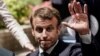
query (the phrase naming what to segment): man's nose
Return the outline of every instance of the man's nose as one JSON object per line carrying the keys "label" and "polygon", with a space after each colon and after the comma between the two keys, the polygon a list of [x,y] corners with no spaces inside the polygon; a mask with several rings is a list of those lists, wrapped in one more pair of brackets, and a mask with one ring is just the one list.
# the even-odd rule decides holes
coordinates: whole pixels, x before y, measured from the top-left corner
{"label": "man's nose", "polygon": [[42,35],[43,37],[47,37],[47,33],[46,30],[43,30]]}

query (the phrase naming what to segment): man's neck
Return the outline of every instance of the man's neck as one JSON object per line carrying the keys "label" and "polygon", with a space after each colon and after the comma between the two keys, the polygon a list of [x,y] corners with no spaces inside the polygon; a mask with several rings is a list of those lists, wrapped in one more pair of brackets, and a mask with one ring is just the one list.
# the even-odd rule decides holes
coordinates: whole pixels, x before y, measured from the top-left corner
{"label": "man's neck", "polygon": [[[58,43],[59,40],[57,40],[55,44],[47,50],[45,51],[49,54],[50,54],[54,48]],[[45,52],[44,51],[40,46],[39,48],[39,53]]]}

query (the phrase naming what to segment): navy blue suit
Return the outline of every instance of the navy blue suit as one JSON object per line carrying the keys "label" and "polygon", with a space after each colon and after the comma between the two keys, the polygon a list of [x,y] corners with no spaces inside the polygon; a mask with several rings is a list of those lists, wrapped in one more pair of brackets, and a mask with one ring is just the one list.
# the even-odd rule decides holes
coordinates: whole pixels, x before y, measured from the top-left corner
{"label": "navy blue suit", "polygon": [[[90,45],[88,45],[82,44],[83,47],[81,49],[81,45],[79,43],[73,44],[66,43],[60,40],[56,46],[55,46],[53,50],[50,54],[49,56],[95,56],[95,53],[94,55],[95,50],[90,43]],[[38,56],[39,52],[39,50],[36,50],[36,51],[27,55],[28,56]],[[91,53],[89,53],[90,51]],[[93,50],[90,50],[91,49]],[[92,53],[92,52],[93,52],[94,53]]]}

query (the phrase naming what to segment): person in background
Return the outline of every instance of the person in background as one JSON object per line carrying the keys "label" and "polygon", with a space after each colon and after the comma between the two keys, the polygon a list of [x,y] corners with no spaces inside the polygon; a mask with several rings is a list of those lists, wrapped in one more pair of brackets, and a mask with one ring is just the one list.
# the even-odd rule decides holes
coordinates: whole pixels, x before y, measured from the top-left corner
{"label": "person in background", "polygon": [[8,10],[5,3],[4,4],[3,0],[0,0],[0,19],[4,22],[6,26],[10,31],[12,34],[12,36],[13,34],[16,40],[17,38],[17,40],[23,48],[26,48],[32,51],[35,51],[35,49],[29,40],[27,36],[24,32],[23,30],[14,18]]}

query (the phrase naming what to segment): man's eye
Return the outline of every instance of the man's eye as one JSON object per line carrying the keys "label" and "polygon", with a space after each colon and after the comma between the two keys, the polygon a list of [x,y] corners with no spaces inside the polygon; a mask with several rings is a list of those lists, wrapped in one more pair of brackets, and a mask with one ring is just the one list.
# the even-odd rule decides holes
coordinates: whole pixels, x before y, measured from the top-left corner
{"label": "man's eye", "polygon": [[49,32],[51,32],[53,29],[53,27],[48,27],[46,30]]}
{"label": "man's eye", "polygon": [[35,29],[37,30],[36,31],[40,33],[42,33],[43,29],[44,28],[39,27]]}

